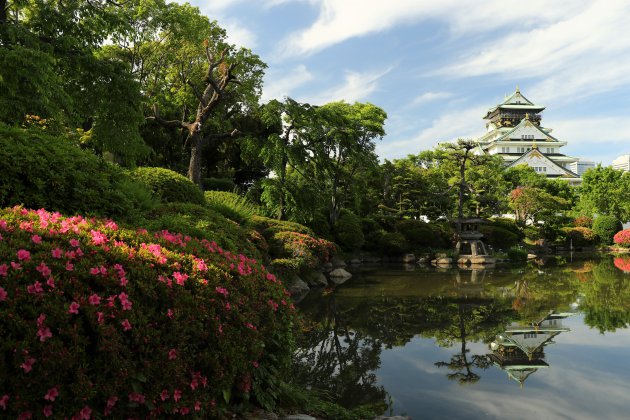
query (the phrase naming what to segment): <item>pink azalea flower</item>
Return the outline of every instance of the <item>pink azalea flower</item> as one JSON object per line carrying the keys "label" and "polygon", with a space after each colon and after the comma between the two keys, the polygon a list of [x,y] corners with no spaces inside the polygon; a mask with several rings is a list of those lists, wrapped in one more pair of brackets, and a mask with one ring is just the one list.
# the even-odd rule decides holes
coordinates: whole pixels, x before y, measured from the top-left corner
{"label": "pink azalea flower", "polygon": [[124,300],[126,301],[121,302],[122,309],[125,310],[131,310],[132,306],[132,302],[128,300]]}
{"label": "pink azalea flower", "polygon": [[100,325],[101,324],[104,322],[104,313],[102,312],[97,312],[97,321]]}
{"label": "pink azalea flower", "polygon": [[52,257],[58,259],[62,257],[63,253],[63,252],[60,248],[56,248],[51,251],[51,253]]}
{"label": "pink azalea flower", "polygon": [[177,357],[177,351],[176,349],[172,349],[168,351],[168,359],[171,360],[175,360]]}
{"label": "pink azalea flower", "polygon": [[187,407],[182,407],[180,408],[180,412],[182,415],[186,415],[190,413],[190,409]]}
{"label": "pink azalea flower", "polygon": [[76,252],[76,255],[80,257],[84,255],[83,250],[82,252],[81,248],[77,248],[75,252]]}
{"label": "pink azalea flower", "polygon": [[0,287],[0,302],[5,301],[8,296],[8,294],[5,290],[4,288]]}
{"label": "pink azalea flower", "polygon": [[118,230],[118,227],[116,223],[110,220],[105,224],[105,228],[106,227],[112,230]]}
{"label": "pink azalea flower", "polygon": [[33,364],[37,361],[35,360],[37,359],[30,357],[26,359],[25,359],[24,363],[23,363],[19,366],[25,371],[23,372],[28,373],[33,370],[32,369]]}
{"label": "pink azalea flower", "polygon": [[17,271],[21,270],[22,268],[21,264],[17,263],[13,261],[10,262],[12,269],[13,269]]}
{"label": "pink azalea flower", "polygon": [[76,302],[73,301],[70,305],[69,308],[68,313],[71,314],[78,314],[78,310],[80,307],[80,305]]}
{"label": "pink azalea flower", "polygon": [[124,319],[121,323],[122,326],[124,331],[128,331],[132,329],[132,326],[128,320],[129,319]]}
{"label": "pink azalea flower", "polygon": [[41,313],[37,319],[37,323],[38,327],[42,327],[44,324],[46,317],[46,315],[42,313],[42,315]]}
{"label": "pink azalea flower", "polygon": [[90,274],[93,275],[99,275],[100,273],[100,271],[98,267],[94,267],[90,268]]}
{"label": "pink azalea flower", "polygon": [[167,314],[168,318],[173,319],[174,315],[174,313],[172,309],[168,309],[167,312]]}
{"label": "pink azalea flower", "polygon": [[50,268],[42,261],[36,268],[37,271],[41,273],[43,277],[48,277],[51,273],[52,272]]}
{"label": "pink azalea flower", "polygon": [[30,285],[27,286],[27,292],[30,294],[39,294],[43,292],[42,284],[38,281],[37,280],[34,284]]}
{"label": "pink azalea flower", "polygon": [[80,242],[76,239],[71,239],[69,242],[72,247],[76,247],[75,248],[80,246]]}
{"label": "pink azalea flower", "polygon": [[174,392],[173,397],[175,402],[177,402],[181,399],[182,393],[182,391],[178,389],[175,389]]}
{"label": "pink azalea flower", "polygon": [[118,400],[118,397],[114,396],[110,396],[107,402],[107,408],[113,408],[116,404]]}
{"label": "pink azalea flower", "polygon": [[222,287],[216,287],[215,290],[218,294],[223,294],[226,298],[229,294],[228,290]]}
{"label": "pink azalea flower", "polygon": [[40,244],[42,240],[41,236],[37,235],[33,235],[31,238],[32,242],[36,244]]}
{"label": "pink azalea flower", "polygon": [[43,407],[42,411],[43,415],[47,418],[53,415],[53,410],[52,405],[47,405]]}
{"label": "pink azalea flower", "polygon": [[196,411],[200,411],[201,409],[201,403],[198,401],[196,401],[194,405],[195,412]]}
{"label": "pink azalea flower", "polygon": [[252,364],[254,368],[258,369],[259,367],[259,363],[256,361],[252,361]]}
{"label": "pink azalea flower", "polygon": [[1,264],[0,267],[0,276],[5,277],[6,277],[8,272],[8,268],[7,264]]}
{"label": "pink azalea flower", "polygon": [[183,274],[177,271],[173,273],[173,277],[178,285],[183,286],[185,281],[186,280],[190,277],[186,274]]}
{"label": "pink azalea flower", "polygon": [[124,276],[120,278],[120,286],[124,287],[128,284],[128,280]]}
{"label": "pink azalea flower", "polygon": [[257,330],[257,328],[252,324],[248,322],[247,324],[246,322],[246,327],[253,330]]}
{"label": "pink azalea flower", "polygon": [[95,245],[100,245],[104,244],[108,241],[107,236],[100,232],[101,231],[91,230],[92,243]]}
{"label": "pink azalea flower", "polygon": [[146,399],[144,395],[136,392],[133,392],[128,395],[129,400],[140,404],[144,404]]}
{"label": "pink azalea flower", "polygon": [[[4,394],[0,399],[0,408],[2,408],[5,412],[7,408],[7,403],[9,400],[10,399],[8,395]],[[0,222],[4,222],[2,221],[0,221]]]}
{"label": "pink azalea flower", "polygon": [[161,392],[160,397],[162,401],[163,401],[167,400],[170,396],[168,390],[165,389]]}
{"label": "pink azalea flower", "polygon": [[49,389],[46,394],[45,393],[44,399],[52,402],[55,401],[56,397],[59,395],[57,387],[52,387],[54,388]]}
{"label": "pink azalea flower", "polygon": [[101,299],[99,295],[95,293],[89,296],[88,301],[91,305],[99,305],[101,301]]}
{"label": "pink azalea flower", "polygon": [[51,275],[47,280],[46,284],[51,288],[55,288],[54,278]]}
{"label": "pink azalea flower", "polygon": [[68,261],[69,262],[67,262],[65,267],[66,271],[73,271],[74,269],[74,265]]}
{"label": "pink azalea flower", "polygon": [[52,337],[52,334],[49,328],[47,327],[43,327],[43,326],[38,329],[37,335],[39,338],[41,342],[43,342]]}
{"label": "pink azalea flower", "polygon": [[17,258],[20,260],[29,261],[30,259],[30,252],[26,250],[22,249],[21,249],[17,251]]}
{"label": "pink azalea flower", "polygon": [[29,411],[25,412],[23,412],[16,418],[19,420],[28,420],[32,418],[32,413]]}
{"label": "pink azalea flower", "polygon": [[90,407],[86,405],[87,406],[84,406],[79,413],[80,417],[81,420],[90,420],[92,411]]}

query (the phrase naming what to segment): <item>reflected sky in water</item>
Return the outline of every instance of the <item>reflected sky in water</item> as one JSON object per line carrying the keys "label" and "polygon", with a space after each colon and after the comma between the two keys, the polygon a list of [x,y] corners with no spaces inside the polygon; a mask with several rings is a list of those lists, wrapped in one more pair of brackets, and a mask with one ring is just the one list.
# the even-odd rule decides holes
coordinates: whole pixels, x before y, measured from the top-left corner
{"label": "reflected sky in water", "polygon": [[[454,270],[439,272],[428,268],[412,271],[379,268],[365,273],[356,273],[353,279],[335,290],[312,294],[300,307],[314,323],[299,355],[304,363],[298,373],[309,385],[342,397],[341,404],[351,407],[367,402],[380,403],[387,407],[384,414],[407,415],[413,418],[466,418],[555,419],[630,418],[630,331],[627,327],[630,316],[630,276],[617,268],[612,259],[515,268],[499,268],[476,274]],[[540,323],[551,312],[560,313],[558,322],[565,329],[527,354],[511,343],[522,341],[533,342],[552,321]],[[317,381],[317,372],[329,372],[325,380]],[[510,340],[505,340],[507,330],[516,335]],[[370,395],[370,402],[360,395]]]}

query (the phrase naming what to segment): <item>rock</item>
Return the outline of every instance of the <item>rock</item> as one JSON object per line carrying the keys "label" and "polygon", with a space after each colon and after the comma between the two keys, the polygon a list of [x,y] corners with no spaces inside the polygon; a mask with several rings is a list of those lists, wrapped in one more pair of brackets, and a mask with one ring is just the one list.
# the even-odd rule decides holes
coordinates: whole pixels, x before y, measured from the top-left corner
{"label": "rock", "polygon": [[430,258],[426,257],[421,257],[417,260],[417,264],[426,264],[430,262]]}
{"label": "rock", "polygon": [[342,268],[346,267],[346,265],[345,261],[342,260],[337,258],[333,258],[331,262],[332,264],[332,268]]}
{"label": "rock", "polygon": [[317,271],[310,271],[303,276],[305,281],[309,286],[314,287],[324,287],[328,285],[328,282],[325,275],[321,272]]}
{"label": "rock", "polygon": [[327,262],[323,264],[322,265],[321,267],[324,272],[330,272],[333,268],[333,266],[331,262]]}
{"label": "rock", "polygon": [[301,278],[296,275],[290,277],[285,286],[292,296],[297,297],[307,294],[310,289],[307,283],[302,280]]}
{"label": "rock", "polygon": [[416,258],[414,254],[405,254],[403,257],[402,262],[405,263],[411,263],[415,262]]}
{"label": "rock", "polygon": [[494,264],[496,260],[492,257],[488,256],[473,256],[470,260],[472,264]]}
{"label": "rock", "polygon": [[535,259],[539,257],[535,254],[527,254],[527,258],[528,260],[531,259]]}
{"label": "rock", "polygon": [[342,268],[337,268],[329,273],[330,281],[338,285],[343,283],[347,281],[348,279],[352,277],[352,275],[348,272]]}
{"label": "rock", "polygon": [[364,256],[363,258],[363,262],[366,263],[378,263],[382,261],[382,258],[374,256]]}
{"label": "rock", "polygon": [[317,420],[316,418],[308,415],[302,414],[291,414],[293,415],[289,415],[282,418],[282,420]]}
{"label": "rock", "polygon": [[349,263],[352,265],[360,265],[362,262],[362,260],[358,258],[354,258],[349,261]]}
{"label": "rock", "polygon": [[448,265],[452,264],[453,261],[452,258],[441,257],[436,259],[435,262],[438,265]]}
{"label": "rock", "polygon": [[379,417],[375,417],[371,420],[411,420],[411,417],[405,416],[393,416],[389,417],[385,416],[377,416]]}

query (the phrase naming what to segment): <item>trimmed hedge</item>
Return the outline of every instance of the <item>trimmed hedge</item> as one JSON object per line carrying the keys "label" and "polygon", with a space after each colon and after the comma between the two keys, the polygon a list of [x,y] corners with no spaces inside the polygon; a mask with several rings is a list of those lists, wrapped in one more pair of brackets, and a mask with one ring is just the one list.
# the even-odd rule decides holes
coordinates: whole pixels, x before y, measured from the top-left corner
{"label": "trimmed hedge", "polygon": [[425,248],[429,247],[436,248],[448,248],[450,245],[450,240],[447,234],[439,226],[427,223],[420,220],[407,219],[397,222],[396,227],[396,231],[402,234],[411,248]]}
{"label": "trimmed hedge", "polygon": [[484,236],[483,241],[489,245],[496,249],[508,249],[515,246],[519,242],[520,238],[516,233],[503,227],[503,224],[496,224],[480,225],[479,230]]}
{"label": "trimmed hedge", "polygon": [[251,219],[252,225],[266,237],[264,238],[271,239],[277,232],[285,232],[287,231],[300,233],[311,236],[315,236],[314,232],[310,228],[295,222],[277,220],[262,216],[253,216]]}
{"label": "trimmed hedge", "polygon": [[70,214],[84,213],[118,218],[124,220],[134,220],[143,212],[154,207],[157,203],[152,199],[151,194],[144,186],[125,174],[121,168],[75,146],[68,140],[61,137],[51,136],[34,129],[29,130],[8,127],[0,123],[0,207],[11,206],[20,204],[34,208],[46,208]]}
{"label": "trimmed hedge", "polygon": [[169,417],[191,413],[203,418],[219,418],[227,405],[251,399],[272,410],[291,358],[292,330],[295,313],[280,282],[253,259],[225,251],[213,242],[164,231],[153,234],[119,228],[114,222],[76,217],[68,218],[42,210],[31,211],[16,208],[0,210],[0,394],[4,417],[43,416],[88,418]]}
{"label": "trimmed hedge", "polygon": [[201,205],[205,203],[204,197],[202,192],[197,185],[184,176],[174,171],[165,168],[155,167],[139,167],[129,173],[137,180],[142,183],[153,193],[154,197],[164,203],[170,203],[177,202],[199,204]]}
{"label": "trimmed hedge", "polygon": [[615,217],[603,215],[596,218],[593,223],[593,230],[600,239],[601,243],[604,244],[609,245],[613,243],[613,239],[615,234],[623,229],[622,223],[617,219]]}

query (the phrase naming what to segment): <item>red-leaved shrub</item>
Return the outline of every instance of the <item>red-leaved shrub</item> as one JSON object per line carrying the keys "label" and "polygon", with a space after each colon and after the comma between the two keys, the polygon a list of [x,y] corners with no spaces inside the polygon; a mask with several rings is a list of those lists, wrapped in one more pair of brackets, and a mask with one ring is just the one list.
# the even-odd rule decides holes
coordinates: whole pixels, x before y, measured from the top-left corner
{"label": "red-leaved shrub", "polygon": [[626,247],[630,247],[630,229],[626,229],[616,233],[613,238],[614,243],[618,245]]}
{"label": "red-leaved shrub", "polygon": [[68,217],[42,210],[33,211],[17,207],[0,211],[0,417],[98,418],[163,417],[193,413],[201,417],[215,417],[227,403],[242,398],[256,399],[267,406],[273,405],[274,386],[290,359],[294,310],[281,283],[261,265],[254,260],[222,250],[215,243],[165,231],[154,233],[119,228],[113,221]]}

